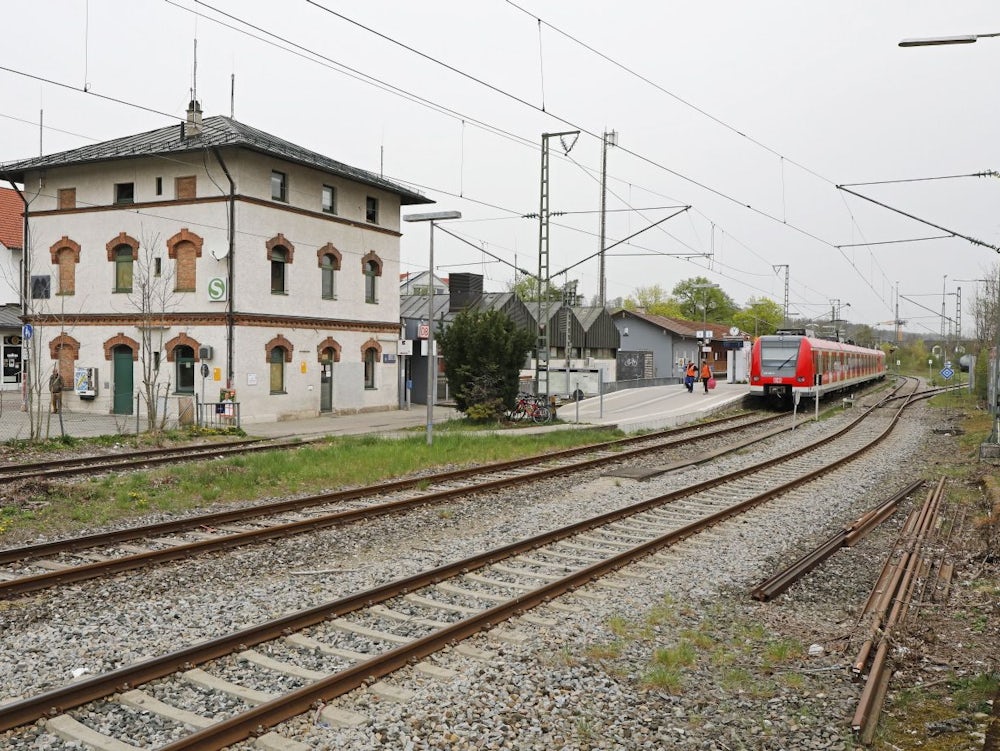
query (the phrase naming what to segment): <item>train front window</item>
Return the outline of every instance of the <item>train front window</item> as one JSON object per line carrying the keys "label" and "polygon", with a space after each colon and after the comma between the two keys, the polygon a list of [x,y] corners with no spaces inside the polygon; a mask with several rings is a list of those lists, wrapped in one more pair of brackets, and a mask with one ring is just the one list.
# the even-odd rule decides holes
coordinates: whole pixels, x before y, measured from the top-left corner
{"label": "train front window", "polygon": [[762,375],[794,375],[796,370],[800,340],[765,340],[761,341],[761,367]]}

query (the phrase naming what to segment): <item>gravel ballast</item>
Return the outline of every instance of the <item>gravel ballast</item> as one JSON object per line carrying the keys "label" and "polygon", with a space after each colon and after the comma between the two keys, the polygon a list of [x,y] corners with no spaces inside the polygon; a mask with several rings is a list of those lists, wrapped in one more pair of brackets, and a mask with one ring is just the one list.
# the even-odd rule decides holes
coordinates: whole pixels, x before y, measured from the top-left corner
{"label": "gravel ballast", "polygon": [[[331,703],[367,718],[359,727],[337,728],[316,712],[276,727],[277,732],[317,749],[852,749],[849,723],[861,689],[846,672],[861,633],[856,619],[909,508],[902,510],[858,546],[841,551],[775,601],[761,604],[749,598],[748,589],[925,471],[929,456],[951,450],[950,436],[934,435],[925,421],[928,409],[917,405],[875,453],[812,484],[805,490],[688,540],[611,578],[615,587],[592,586],[559,599],[578,611],[542,610],[557,626],[535,626],[521,620],[469,641],[492,656],[488,662],[467,657],[452,648],[427,659],[458,674],[438,681],[409,667],[385,680],[416,695],[397,704],[360,690]],[[739,454],[641,483],[588,473],[368,523],[330,530],[56,590],[0,604],[0,702],[66,684],[75,670],[94,674],[319,603],[711,477],[811,441],[844,425],[841,417],[806,426]],[[0,737],[0,744],[15,751],[74,748],[38,727]],[[175,729],[134,712],[125,734],[152,746],[170,742]],[[210,703],[190,689],[183,704],[199,709]],[[514,627],[524,640],[500,639]]]}

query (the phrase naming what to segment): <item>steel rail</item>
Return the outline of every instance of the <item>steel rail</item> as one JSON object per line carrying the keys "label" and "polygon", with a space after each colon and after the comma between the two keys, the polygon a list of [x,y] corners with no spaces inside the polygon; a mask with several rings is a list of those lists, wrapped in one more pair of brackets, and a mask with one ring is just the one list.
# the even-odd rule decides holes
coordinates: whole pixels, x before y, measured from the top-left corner
{"label": "steel rail", "polygon": [[19,480],[69,476],[85,473],[95,473],[99,471],[149,467],[167,463],[179,463],[185,461],[195,461],[214,456],[301,447],[321,439],[297,439],[293,440],[254,438],[215,444],[198,444],[193,446],[150,449],[131,451],[126,455],[98,454],[19,464],[0,465],[0,484]]}
{"label": "steel rail", "polygon": [[[871,657],[868,675],[850,726],[860,739],[872,738],[881,710],[881,704],[889,677],[886,668],[888,653],[895,630],[902,624],[920,578],[918,574],[926,565],[923,552],[935,528],[943,496],[945,478],[942,477],[921,508],[912,514],[913,523],[908,525],[899,541],[903,549],[894,567],[897,573],[892,577],[893,584],[880,599],[880,605],[889,606],[876,611],[877,618],[852,667],[854,673],[860,676]],[[876,637],[879,641],[872,657],[871,650]]]}
{"label": "steel rail", "polygon": [[[442,472],[367,486],[229,510],[188,516],[180,519],[132,527],[126,529],[67,538],[15,548],[0,549],[0,564],[60,552],[66,552],[151,536],[173,533],[246,519],[255,511],[259,515],[284,513],[309,506],[351,500],[366,494],[385,493],[408,489],[423,484],[448,482],[488,471],[501,471],[550,458],[555,459],[602,449],[612,450],[617,447],[674,435],[681,435],[706,427],[720,426],[741,419],[747,415],[739,415],[654,433],[586,445],[519,459]],[[749,425],[763,423],[780,418],[767,417]]]}
{"label": "steel rail", "polygon": [[[421,494],[410,498],[330,513],[242,532],[236,532],[213,539],[205,539],[16,578],[0,582],[0,600],[58,585],[88,580],[156,564],[260,542],[319,530],[435,504],[454,498],[531,482],[647,453],[663,450],[666,446],[662,443],[622,451],[577,462],[481,482],[471,486],[455,487]],[[551,461],[565,452],[557,452],[546,456],[462,470],[426,477],[278,503],[282,511],[337,501],[351,500],[371,494],[375,490],[382,493],[522,466],[540,459]],[[702,462],[789,429],[782,427],[755,438],[733,443],[722,449],[702,454],[694,459],[675,463],[671,468]],[[224,521],[245,520],[261,516],[260,507],[252,507],[254,513],[222,512],[214,516],[225,517]],[[56,547],[59,543],[46,543],[29,549],[36,555],[39,547],[48,553],[81,550],[79,544],[71,548]],[[106,533],[113,541],[139,538],[134,529]],[[18,551],[13,549],[0,556],[0,562],[25,560],[25,556],[14,557]],[[180,521],[152,525],[160,535]],[[184,524],[184,530],[205,526],[202,515],[198,525]],[[766,418],[745,426],[752,427],[776,418]],[[569,454],[580,453],[577,449],[569,449]],[[82,538],[69,541],[75,543]]]}
{"label": "steel rail", "polygon": [[[845,434],[859,423],[855,421],[829,436],[782,456],[619,509],[427,571],[227,635],[194,645],[172,653],[140,662],[0,707],[0,732],[61,712],[219,657],[384,601],[427,585],[492,564],[500,560],[613,522],[760,471],[816,449]],[[847,463],[884,440],[898,421],[898,413],[884,430],[863,446],[832,462],[652,541],[632,549],[633,560],[651,553],[668,544],[759,504]],[[569,578],[574,582],[587,581],[628,562],[620,556],[599,563]],[[327,684],[321,681],[292,694],[293,707],[279,718],[273,701],[263,705],[269,713],[268,721],[276,722],[298,714],[303,692]],[[538,603],[550,598],[555,590],[544,587],[535,594],[518,596],[511,612],[525,609],[528,603]],[[250,734],[263,725],[263,718],[254,713],[239,732]],[[417,654],[402,660],[400,650],[391,650],[393,665],[400,666]],[[214,745],[171,745],[162,749],[199,748],[221,748]],[[470,633],[486,628],[495,621],[485,618]],[[362,676],[356,675],[349,682],[351,687],[359,686]],[[200,732],[192,736],[197,744],[206,737]],[[485,612],[495,618],[499,612],[495,608]],[[443,644],[459,638],[456,631]]]}
{"label": "steel rail", "polygon": [[386,653],[382,656],[310,685],[161,747],[158,751],[215,751],[307,711],[319,701],[328,701],[361,685],[367,680],[383,676],[454,642],[490,627],[498,620],[508,618],[634,561],[784,493],[852,460],[857,456],[883,440],[895,425],[894,421],[869,444],[832,463],[671,532],[501,605]]}
{"label": "steel rail", "polygon": [[804,575],[829,558],[841,548],[851,544],[852,535],[856,535],[854,541],[867,532],[894,512],[899,503],[923,485],[923,479],[913,482],[853,522],[836,532],[817,546],[786,567],[751,590],[750,596],[759,601],[768,601],[784,591]]}

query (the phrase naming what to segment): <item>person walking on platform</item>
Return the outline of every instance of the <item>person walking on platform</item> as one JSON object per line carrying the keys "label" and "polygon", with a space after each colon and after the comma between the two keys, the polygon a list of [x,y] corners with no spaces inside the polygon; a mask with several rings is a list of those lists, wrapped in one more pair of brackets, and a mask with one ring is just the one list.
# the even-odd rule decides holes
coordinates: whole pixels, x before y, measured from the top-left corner
{"label": "person walking on platform", "polygon": [[713,376],[712,370],[706,358],[702,362],[700,375],[704,388],[704,393],[707,395],[709,391],[709,381]]}
{"label": "person walking on platform", "polygon": [[689,361],[686,370],[685,379],[684,383],[689,393],[693,393],[694,384],[697,379],[697,368],[693,361]]}

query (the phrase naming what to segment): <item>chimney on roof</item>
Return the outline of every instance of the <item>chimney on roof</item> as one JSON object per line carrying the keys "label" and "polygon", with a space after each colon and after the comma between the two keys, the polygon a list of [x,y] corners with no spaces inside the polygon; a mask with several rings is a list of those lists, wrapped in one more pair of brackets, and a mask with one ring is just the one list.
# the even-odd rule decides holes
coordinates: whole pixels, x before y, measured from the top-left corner
{"label": "chimney on roof", "polygon": [[449,278],[449,312],[455,312],[464,310],[475,304],[483,295],[483,275],[468,273],[452,273]]}
{"label": "chimney on roof", "polygon": [[183,132],[185,137],[199,136],[202,132],[202,110],[199,103],[196,99],[192,99],[189,103],[187,111],[187,118]]}

